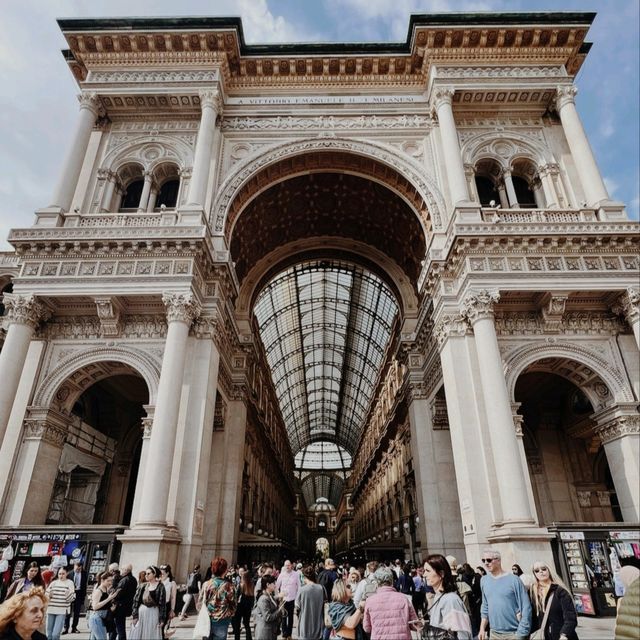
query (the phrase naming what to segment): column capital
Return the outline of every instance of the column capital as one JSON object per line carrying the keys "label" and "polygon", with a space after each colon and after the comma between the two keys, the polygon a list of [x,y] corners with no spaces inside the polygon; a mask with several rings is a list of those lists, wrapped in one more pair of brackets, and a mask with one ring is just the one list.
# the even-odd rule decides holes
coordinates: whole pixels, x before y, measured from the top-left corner
{"label": "column capital", "polygon": [[199,93],[201,108],[213,108],[217,115],[219,115],[223,112],[223,102],[220,90],[216,88],[217,89],[212,89],[200,90]]}
{"label": "column capital", "polygon": [[96,118],[104,112],[104,108],[100,99],[96,92],[83,92],[77,96],[80,109],[87,109],[93,112]]}
{"label": "column capital", "polygon": [[30,326],[35,330],[40,323],[47,320],[51,315],[49,311],[34,295],[30,294],[25,296],[19,294],[5,293],[3,299],[5,307],[5,321],[6,325],[15,324],[22,324]]}
{"label": "column capital", "polygon": [[453,86],[442,86],[434,88],[431,104],[434,109],[438,111],[440,107],[447,104],[451,106],[455,90]]}
{"label": "column capital", "polygon": [[556,92],[556,107],[559,113],[563,107],[570,103],[575,105],[575,97],[578,91],[577,87],[574,85],[562,85],[557,87]]}
{"label": "column capital", "polygon": [[460,337],[466,335],[469,331],[469,326],[465,318],[460,314],[447,314],[440,317],[435,323],[433,332],[437,342],[440,352],[451,335]]}
{"label": "column capital", "polygon": [[624,315],[625,319],[631,324],[639,319],[640,319],[640,290],[633,288],[629,288],[618,297],[612,306],[612,311],[618,315]]}
{"label": "column capital", "polygon": [[461,314],[464,317],[473,325],[479,320],[487,318],[493,318],[494,314],[494,307],[500,299],[500,295],[498,291],[481,290],[482,291],[473,291],[466,296],[463,303]]}
{"label": "column capital", "polygon": [[596,433],[603,445],[625,436],[630,435],[640,435],[640,414],[635,413],[631,415],[627,414],[619,415],[614,417],[608,421],[601,424],[596,427]]}
{"label": "column capital", "polygon": [[182,322],[190,326],[196,318],[200,315],[201,309],[200,303],[194,299],[192,294],[184,294],[165,292],[161,298],[167,310],[167,317],[168,323],[177,322]]}

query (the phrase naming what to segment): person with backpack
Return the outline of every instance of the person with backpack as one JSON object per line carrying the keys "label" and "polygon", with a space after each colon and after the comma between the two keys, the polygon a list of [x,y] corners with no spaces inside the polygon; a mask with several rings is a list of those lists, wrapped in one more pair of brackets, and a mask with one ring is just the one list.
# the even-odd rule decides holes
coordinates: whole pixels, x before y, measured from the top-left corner
{"label": "person with backpack", "polygon": [[367,597],[374,594],[377,590],[378,584],[374,574],[378,567],[378,561],[371,561],[367,563],[365,577],[361,580],[356,589],[353,598],[354,604],[357,608],[361,601],[366,601]]}
{"label": "person with backpack", "polygon": [[185,620],[188,616],[188,611],[191,604],[193,601],[195,604],[196,596],[199,594],[202,580],[200,570],[200,565],[196,563],[191,573],[189,574],[187,582],[187,589],[183,599],[183,607],[180,614],[180,620]]}

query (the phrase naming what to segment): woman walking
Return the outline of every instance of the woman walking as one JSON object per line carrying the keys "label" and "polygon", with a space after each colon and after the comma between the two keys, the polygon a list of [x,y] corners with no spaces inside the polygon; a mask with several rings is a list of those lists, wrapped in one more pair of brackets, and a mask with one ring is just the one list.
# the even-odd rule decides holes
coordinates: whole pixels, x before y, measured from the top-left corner
{"label": "woman walking", "polygon": [[177,588],[170,565],[161,565],[160,570],[161,574],[160,579],[165,589],[165,602],[164,620],[168,628],[175,614],[175,610],[177,594]]}
{"label": "woman walking", "polygon": [[278,634],[280,622],[283,616],[284,604],[284,600],[279,606],[274,597],[276,589],[276,578],[272,575],[263,575],[261,583],[262,587],[262,591],[259,596],[253,612],[255,620],[255,640],[276,640]]}
{"label": "woman walking", "polygon": [[252,640],[251,625],[251,612],[253,608],[255,600],[254,595],[254,585],[249,571],[244,570],[240,578],[240,582],[236,590],[237,608],[232,620],[232,626],[235,640],[240,640],[241,630],[241,624],[243,624],[246,632],[246,640]]}
{"label": "woman walking", "polygon": [[187,590],[183,598],[183,607],[180,616],[180,620],[185,620],[188,616],[188,611],[192,601],[197,601],[197,596],[200,590],[202,581],[200,570],[200,565],[196,563],[191,573],[189,574],[187,582]]}
{"label": "woman walking", "polygon": [[560,581],[553,573],[546,563],[536,562],[532,568],[534,580],[530,588],[530,595],[533,608],[533,619],[532,630],[543,628],[545,640],[579,640],[576,632],[577,616],[572,596]]}
{"label": "woman walking", "polygon": [[428,610],[429,616],[429,629],[436,627],[436,633],[440,630],[447,630],[457,632],[458,640],[471,640],[472,636],[469,616],[463,602],[458,593],[456,583],[449,564],[446,558],[440,554],[432,554],[427,557],[424,567],[424,576],[427,582],[435,590],[435,596]]}
{"label": "woman walking", "polygon": [[107,640],[108,634],[105,624],[105,619],[109,612],[109,604],[118,595],[119,591],[115,590],[109,596],[109,591],[113,584],[113,576],[108,571],[98,575],[97,583],[91,595],[91,612],[89,615],[88,623],[91,640]]}
{"label": "woman walking", "polygon": [[66,567],[62,567],[58,569],[57,578],[50,583],[46,591],[49,601],[47,609],[47,616],[46,633],[48,640],[60,640],[61,633],[63,629],[65,620],[67,615],[70,611],[70,605],[76,598],[74,582],[68,578],[68,573]]}
{"label": "woman walking", "polygon": [[166,594],[164,586],[159,580],[161,573],[159,568],[155,566],[148,566],[145,572],[146,581],[138,586],[134,599],[132,611],[133,626],[141,625],[141,628],[136,630],[139,637],[145,640],[162,640],[162,628],[165,620],[166,602]]}

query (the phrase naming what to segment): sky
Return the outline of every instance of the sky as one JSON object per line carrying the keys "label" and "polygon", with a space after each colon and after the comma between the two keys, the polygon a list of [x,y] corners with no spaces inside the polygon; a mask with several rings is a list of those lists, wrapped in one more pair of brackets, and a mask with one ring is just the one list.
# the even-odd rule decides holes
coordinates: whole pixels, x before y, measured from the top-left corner
{"label": "sky", "polygon": [[189,15],[196,16],[241,16],[247,44],[279,42],[406,42],[410,14],[457,11],[596,11],[598,15],[586,39],[594,44],[577,78],[577,107],[612,199],[624,202],[631,219],[639,218],[639,59],[639,0],[567,0],[563,2],[528,0],[194,0],[21,0],[0,0],[0,250],[11,249],[5,240],[11,228],[31,226],[34,211],[49,204],[78,115],[77,87],[59,51],[66,46],[55,18]]}

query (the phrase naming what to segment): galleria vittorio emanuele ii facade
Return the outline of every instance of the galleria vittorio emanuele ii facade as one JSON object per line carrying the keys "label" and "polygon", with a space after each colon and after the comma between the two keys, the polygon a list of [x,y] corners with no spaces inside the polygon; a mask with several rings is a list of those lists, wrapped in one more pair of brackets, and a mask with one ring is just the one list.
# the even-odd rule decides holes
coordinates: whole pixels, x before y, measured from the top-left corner
{"label": "galleria vittorio emanuele ii facade", "polygon": [[[3,326],[0,337],[0,547],[11,543],[20,562],[54,553],[83,557],[92,575],[114,558],[141,568],[162,558],[183,574],[196,560],[207,564],[216,554],[239,562],[315,555],[318,539],[335,557],[403,557],[415,561],[434,550],[477,564],[487,544],[501,551],[507,562],[544,559],[597,608],[607,607],[612,553],[640,555],[640,386],[639,235],[623,204],[610,199],[576,109],[574,80],[590,48],[586,38],[593,13],[413,15],[405,44],[246,45],[237,18],[68,19],[58,21],[69,47],[64,54],[79,87],[79,114],[55,191],[28,228],[13,229],[8,239],[16,252],[0,255]],[[593,593],[591,574],[598,576],[602,593]]]}

